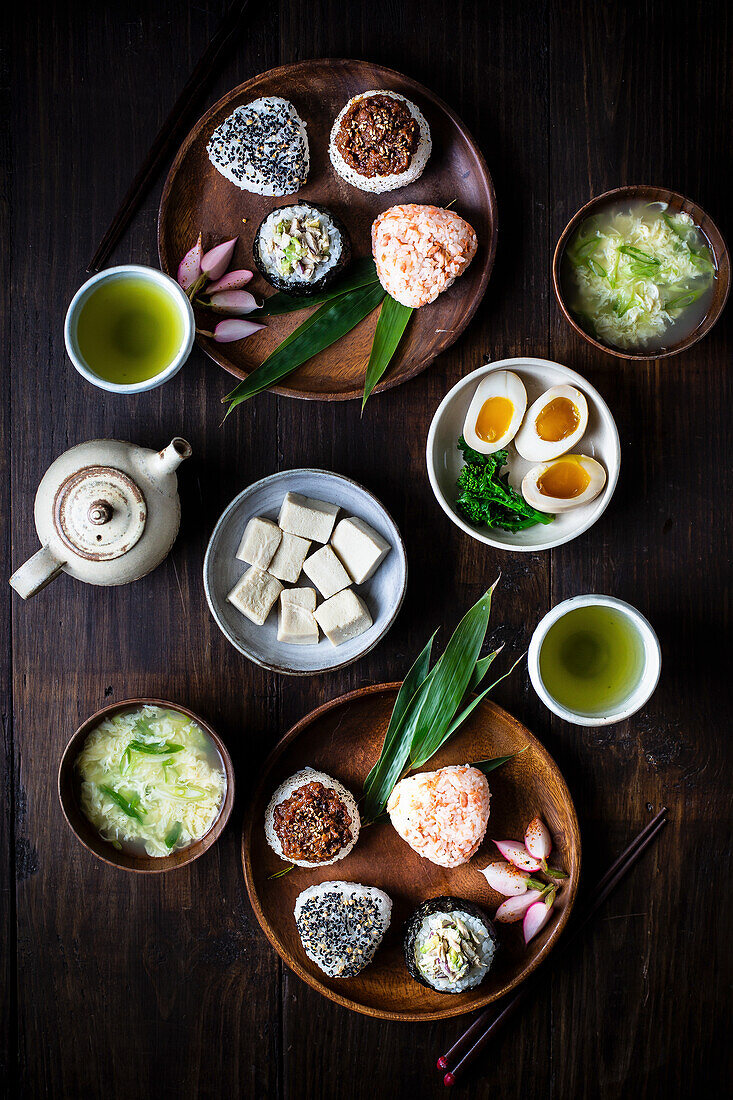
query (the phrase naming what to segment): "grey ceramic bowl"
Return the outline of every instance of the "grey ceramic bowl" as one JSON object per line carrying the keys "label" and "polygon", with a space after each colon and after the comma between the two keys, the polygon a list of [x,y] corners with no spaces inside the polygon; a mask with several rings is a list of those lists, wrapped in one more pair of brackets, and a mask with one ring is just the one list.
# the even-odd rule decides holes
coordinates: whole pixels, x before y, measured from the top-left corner
{"label": "grey ceramic bowl", "polygon": [[[296,469],[276,473],[258,481],[241,492],[224,511],[211,535],[204,562],[204,587],[210,610],[220,629],[235,648],[255,663],[276,672],[293,675],[309,675],[342,667],[351,663],[370,651],[381,639],[395,620],[404,598],[407,582],[407,561],[403,541],[393,520],[378,500],[359,484],[341,475],[319,469]],[[248,567],[235,556],[246,524],[251,517],[260,516],[276,521],[286,492],[294,492],[338,504],[342,510],[336,520],[352,515],[363,519],[389,542],[391,550],[376,572],[366,583],[353,587],[369,608],[373,626],[359,637],[335,647],[323,636],[317,645],[301,646],[277,642],[277,604],[262,628],[253,624],[227,600],[227,595]],[[310,586],[311,582],[303,574],[297,584]]]}

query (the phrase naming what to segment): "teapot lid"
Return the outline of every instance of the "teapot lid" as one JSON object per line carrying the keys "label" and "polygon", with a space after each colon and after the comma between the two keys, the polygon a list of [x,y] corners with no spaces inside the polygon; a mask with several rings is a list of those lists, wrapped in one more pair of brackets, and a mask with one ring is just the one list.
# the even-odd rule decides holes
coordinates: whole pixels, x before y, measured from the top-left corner
{"label": "teapot lid", "polygon": [[62,540],[74,553],[90,561],[108,561],[123,556],[136,545],[144,532],[147,516],[146,502],[141,489],[128,475],[113,467],[96,465],[80,468],[64,480],[57,490],[53,507],[53,520],[55,529]]}

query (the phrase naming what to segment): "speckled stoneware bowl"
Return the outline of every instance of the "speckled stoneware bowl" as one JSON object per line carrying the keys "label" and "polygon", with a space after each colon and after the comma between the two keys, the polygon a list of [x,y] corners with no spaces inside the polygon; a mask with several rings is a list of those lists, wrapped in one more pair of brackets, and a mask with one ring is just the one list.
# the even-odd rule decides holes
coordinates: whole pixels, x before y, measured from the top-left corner
{"label": "speckled stoneware bowl", "polygon": [[[222,632],[237,649],[256,664],[277,672],[293,675],[308,675],[348,665],[370,651],[381,639],[395,620],[404,598],[407,582],[407,561],[403,541],[393,520],[378,500],[359,484],[338,474],[318,469],[294,469],[270,475],[243,490],[224,511],[211,535],[204,562],[204,587],[210,610]],[[365,584],[352,586],[370,610],[373,625],[359,637],[335,647],[323,635],[317,645],[302,646],[277,642],[278,604],[274,607],[263,627],[253,624],[227,600],[227,595],[249,567],[235,556],[247,522],[256,515],[277,521],[281,504],[288,491],[338,504],[341,509],[336,521],[349,515],[361,518],[387,540],[392,549],[372,577]],[[297,586],[313,585],[303,573]]]}

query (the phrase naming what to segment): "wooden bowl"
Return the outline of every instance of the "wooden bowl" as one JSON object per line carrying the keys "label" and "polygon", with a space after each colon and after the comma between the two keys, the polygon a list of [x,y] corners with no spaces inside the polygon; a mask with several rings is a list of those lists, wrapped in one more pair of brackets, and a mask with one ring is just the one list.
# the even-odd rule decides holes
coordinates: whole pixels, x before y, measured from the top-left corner
{"label": "wooden bowl", "polygon": [[[434,1020],[455,1016],[486,1006],[517,986],[545,959],[560,936],[571,912],[579,880],[581,856],[579,825],[572,799],[559,769],[545,749],[523,725],[495,704],[484,700],[444,748],[421,771],[525,751],[488,776],[492,797],[488,836],[472,861],[458,868],[444,869],[417,855],[387,822],[362,829],[357,845],[345,859],[322,869],[296,868],[278,878],[271,877],[288,866],[266,844],[263,818],[270,796],[281,781],[307,765],[340,779],[358,799],[367,774],[378,756],[400,684],[382,684],[361,689],[326,703],[302,719],[286,734],[264,765],[263,777],[244,824],[242,855],[246,884],[254,912],[267,937],[288,966],[314,989],[341,1005],[369,1016],[406,1021]],[[554,838],[551,862],[570,875],[557,897],[555,916],[527,947],[522,939],[521,924],[495,925],[500,942],[494,965],[482,985],[461,994],[440,994],[417,983],[409,976],[403,959],[402,924],[423,900],[442,895],[455,895],[477,904],[491,917],[503,898],[489,887],[479,870],[500,857],[489,836],[497,839],[522,838],[527,825],[536,814],[542,817]],[[354,978],[329,978],[305,955],[292,914],[297,895],[309,885],[332,880],[352,881],[381,888],[393,899],[392,923],[372,963]]]}
{"label": "wooden bowl", "polygon": [[[664,188],[642,185],[630,185],[608,191],[590,200],[572,218],[559,238],[554,254],[552,268],[553,287],[558,304],[566,320],[585,341],[601,351],[625,360],[649,361],[676,355],[694,345],[708,333],[718,319],[728,298],[731,277],[729,252],[722,236],[716,225],[700,206],[678,193]],[[706,237],[713,253],[717,269],[717,277],[709,310],[696,330],[668,349],[650,353],[634,353],[611,347],[597,340],[584,330],[575,319],[564,301],[561,278],[562,261],[567,243],[582,221],[609,203],[618,200],[638,200],[667,203],[672,212],[686,212]]]}
{"label": "wooden bowl", "polygon": [[[203,230],[205,249],[222,240],[239,237],[231,268],[254,269],[252,248],[255,232],[263,217],[277,207],[300,201],[321,203],[340,218],[349,233],[355,258],[371,255],[371,224],[379,213],[395,205],[406,203],[448,205],[472,225],[478,236],[479,250],[465,273],[433,303],[415,311],[377,392],[393,387],[415,376],[458,338],[472,318],[484,294],[493,265],[497,238],[497,212],[493,183],[482,154],[467,129],[450,107],[421,84],[387,67],[351,59],[314,59],[269,70],[232,89],[197,122],[181,147],[165,182],[158,219],[158,245],[161,268],[174,278],[181,259]],[[422,177],[409,186],[379,195],[364,192],[346,183],[333,169],[328,154],[330,131],[337,114],[352,96],[370,89],[394,90],[414,102],[424,114],[431,129],[433,149]],[[211,165],[205,148],[212,132],[236,107],[262,96],[282,96],[291,101],[307,126],[311,163],[307,184],[296,194],[274,198],[241,191]],[[305,399],[334,401],[361,398],[378,313],[376,309],[352,331],[299,368],[271,390],[276,393]],[[312,308],[265,320],[265,328],[243,341],[221,345],[199,334],[197,341],[207,355],[239,379],[246,377],[312,312]],[[273,292],[257,271],[249,288],[258,299]],[[209,328],[213,315],[201,312],[200,327]]]}
{"label": "wooden bowl", "polygon": [[[68,743],[61,759],[58,776],[58,795],[65,819],[78,840],[92,853],[107,864],[137,873],[160,873],[184,866],[196,860],[216,842],[227,824],[234,802],[234,771],[230,755],[217,733],[198,715],[182,705],[155,698],[134,698],[115,703],[101,709],[87,719],[75,732]],[[221,810],[214,823],[202,839],[165,857],[139,856],[115,849],[111,843],[104,840],[83,812],[78,802],[77,787],[74,775],[74,764],[88,734],[104,719],[123,710],[140,707],[144,705],[152,705],[176,711],[195,721],[212,739],[222,759],[226,776],[226,790]]]}

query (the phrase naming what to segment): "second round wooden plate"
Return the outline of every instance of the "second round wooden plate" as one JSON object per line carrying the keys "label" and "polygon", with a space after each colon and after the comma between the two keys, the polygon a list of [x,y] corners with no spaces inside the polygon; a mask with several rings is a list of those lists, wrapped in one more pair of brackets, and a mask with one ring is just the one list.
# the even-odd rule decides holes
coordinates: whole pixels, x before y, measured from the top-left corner
{"label": "second round wooden plate", "polygon": [[[308,764],[339,779],[359,798],[365,778],[379,754],[399,684],[386,684],[365,688],[333,700],[307,715],[285,735],[265,764],[263,777],[245,822],[242,851],[245,878],[250,900],[261,927],[285,963],[314,989],[343,1006],[371,1016],[404,1021],[438,1020],[484,1007],[514,988],[535,969],[556,943],[569,916],[577,890],[581,857],[579,826],[570,793],[554,761],[534,736],[519,722],[495,704],[484,700],[461,729],[422,771],[525,751],[489,775],[491,810],[487,838],[470,863],[454,869],[441,868],[418,856],[388,823],[366,827],[349,857],[321,870],[295,868],[278,879],[271,877],[286,866],[265,843],[264,813],[271,794],[280,782]],[[440,995],[415,982],[406,970],[402,949],[402,927],[407,917],[424,899],[449,893],[479,904],[491,917],[503,899],[489,888],[479,869],[500,856],[489,838],[522,838],[527,824],[536,814],[542,817],[552,834],[554,846],[551,862],[570,874],[558,895],[553,920],[525,947],[520,924],[498,925],[499,947],[493,968],[482,985],[459,995]],[[304,954],[293,916],[296,897],[306,886],[337,879],[378,886],[393,899],[392,923],[372,963],[355,978],[330,979]]]}
{"label": "second round wooden plate", "polygon": [[[417,374],[459,337],[476,311],[488,283],[496,247],[497,219],[493,184],[482,155],[460,120],[444,102],[417,82],[383,66],[355,60],[318,59],[272,69],[231,90],[198,121],[182,145],[166,180],[159,210],[158,241],[161,269],[175,277],[179,261],[203,231],[205,247],[239,235],[232,267],[253,269],[252,244],[260,220],[274,208],[302,200],[322,203],[340,217],[349,232],[356,257],[371,255],[370,227],[377,214],[393,205],[405,203],[449,205],[476,229],[480,249],[466,273],[432,304],[416,310],[378,391],[396,386]],[[397,90],[418,105],[431,127],[433,150],[423,175],[413,185],[378,196],[350,186],[333,170],[328,154],[329,133],[336,115],[351,97],[368,89]],[[307,184],[297,195],[271,198],[242,191],[219,174],[207,159],[206,146],[213,130],[238,106],[261,96],[280,96],[290,100],[307,125],[311,163]],[[353,331],[292,374],[274,392],[307,399],[342,400],[361,397],[378,311],[374,311]],[[266,328],[244,341],[222,345],[200,336],[196,339],[207,355],[235,376],[244,379],[311,311],[307,310],[266,320]],[[273,289],[257,273],[249,288],[259,297],[271,294]]]}

